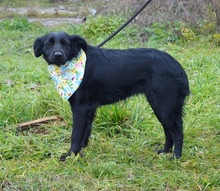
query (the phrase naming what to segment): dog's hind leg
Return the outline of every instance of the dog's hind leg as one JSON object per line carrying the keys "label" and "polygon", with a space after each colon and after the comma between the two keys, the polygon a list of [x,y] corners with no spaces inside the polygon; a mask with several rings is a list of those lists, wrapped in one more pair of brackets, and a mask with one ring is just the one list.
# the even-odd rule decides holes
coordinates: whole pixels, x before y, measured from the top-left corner
{"label": "dog's hind leg", "polygon": [[183,137],[183,132],[182,115],[177,115],[177,113],[163,114],[158,114],[158,111],[156,111],[156,114],[163,127],[166,139],[164,148],[158,151],[158,154],[165,152],[164,153],[172,152],[172,148],[174,144],[175,147],[174,150],[174,157],[178,158],[181,157],[182,153]]}
{"label": "dog's hind leg", "polygon": [[183,129],[182,114],[182,112],[180,116],[176,115],[175,126],[174,130],[171,130],[171,135],[174,141],[174,147],[175,145],[174,151],[173,158],[180,158],[182,155],[183,137],[184,139]]}
{"label": "dog's hind leg", "polygon": [[[182,156],[183,135],[182,118],[182,116],[177,114],[176,111],[176,110],[169,111],[161,109],[154,109],[154,111],[158,119],[161,123],[163,127],[166,139],[164,149],[159,150],[158,153],[162,153],[163,152],[167,153],[172,151],[172,148],[174,144],[174,157],[179,158]],[[161,105],[159,106],[163,108],[163,106]]]}
{"label": "dog's hind leg", "polygon": [[163,149],[158,150],[158,154],[172,152],[173,144],[174,144],[173,141],[172,135],[170,133],[166,128],[164,128],[165,138],[165,145]]}
{"label": "dog's hind leg", "polygon": [[147,98],[154,112],[158,119],[161,123],[163,127],[166,139],[164,148],[158,151],[158,153],[162,153],[163,152],[167,153],[172,151],[173,144],[174,146],[174,157],[179,158],[182,156],[183,136],[182,111],[185,97],[178,97],[178,92],[173,89],[168,90],[164,91],[163,92],[161,88],[159,90],[151,92],[151,95],[148,95]]}

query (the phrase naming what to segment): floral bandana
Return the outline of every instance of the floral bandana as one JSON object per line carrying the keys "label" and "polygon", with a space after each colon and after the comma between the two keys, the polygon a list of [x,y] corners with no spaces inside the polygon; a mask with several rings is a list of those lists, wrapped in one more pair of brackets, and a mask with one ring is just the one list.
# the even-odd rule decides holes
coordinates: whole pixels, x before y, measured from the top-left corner
{"label": "floral bandana", "polygon": [[77,90],[81,83],[84,75],[86,60],[86,56],[85,52],[81,49],[77,56],[71,60],[66,62],[65,65],[58,66],[56,65],[49,65],[48,69],[51,76],[55,84],[55,85],[61,96],[63,98],[66,100],[68,100],[74,93]]}

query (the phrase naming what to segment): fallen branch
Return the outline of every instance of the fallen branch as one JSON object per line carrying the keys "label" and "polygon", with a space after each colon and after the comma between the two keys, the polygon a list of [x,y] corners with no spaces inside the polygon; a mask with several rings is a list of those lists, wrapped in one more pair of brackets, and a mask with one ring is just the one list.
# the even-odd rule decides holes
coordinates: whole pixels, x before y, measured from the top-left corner
{"label": "fallen branch", "polygon": [[39,119],[27,122],[17,124],[16,126],[18,131],[22,131],[27,130],[33,127],[43,125],[41,124],[46,124],[50,122],[56,121],[60,121],[63,119],[59,116],[52,116],[48,117],[40,118]]}

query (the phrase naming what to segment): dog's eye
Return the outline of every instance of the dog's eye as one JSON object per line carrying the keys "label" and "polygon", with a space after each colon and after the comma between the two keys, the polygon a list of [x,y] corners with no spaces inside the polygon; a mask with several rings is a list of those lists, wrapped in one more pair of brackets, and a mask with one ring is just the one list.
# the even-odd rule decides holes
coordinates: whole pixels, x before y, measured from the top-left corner
{"label": "dog's eye", "polygon": [[45,44],[48,46],[52,46],[54,44],[50,41],[49,41]]}
{"label": "dog's eye", "polygon": [[64,42],[66,41],[62,42],[62,43],[64,46],[68,46],[69,45],[68,42]]}

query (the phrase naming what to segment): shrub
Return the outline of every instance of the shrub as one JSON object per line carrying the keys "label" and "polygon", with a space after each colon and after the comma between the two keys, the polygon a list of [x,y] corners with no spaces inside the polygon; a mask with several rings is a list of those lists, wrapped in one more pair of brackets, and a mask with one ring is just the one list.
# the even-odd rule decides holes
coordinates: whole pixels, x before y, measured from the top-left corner
{"label": "shrub", "polygon": [[213,42],[218,46],[220,46],[220,34],[214,34],[212,37]]}
{"label": "shrub", "polygon": [[107,36],[109,35],[117,29],[124,21],[121,17],[110,16],[106,17],[99,16],[92,18],[88,18],[88,20],[85,25],[84,30],[85,31],[83,31],[86,38],[88,38],[92,36],[95,37],[103,36]]}
{"label": "shrub", "polygon": [[169,42],[175,42],[179,40],[181,40],[182,36],[181,30],[184,26],[185,24],[178,22],[174,23],[168,22],[166,24],[156,23],[155,23],[150,26],[145,28],[145,31],[148,37],[148,39],[153,40],[159,41],[164,43]]}

